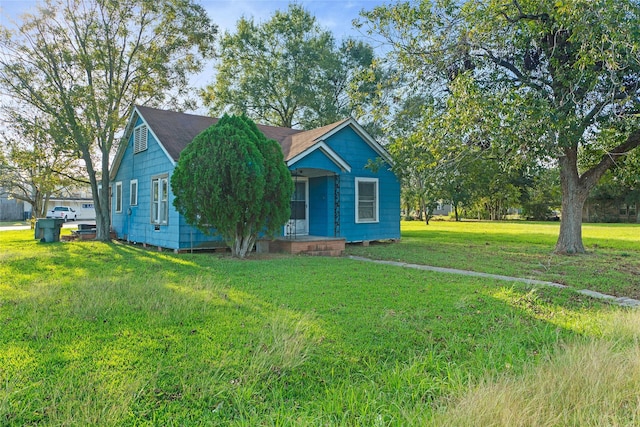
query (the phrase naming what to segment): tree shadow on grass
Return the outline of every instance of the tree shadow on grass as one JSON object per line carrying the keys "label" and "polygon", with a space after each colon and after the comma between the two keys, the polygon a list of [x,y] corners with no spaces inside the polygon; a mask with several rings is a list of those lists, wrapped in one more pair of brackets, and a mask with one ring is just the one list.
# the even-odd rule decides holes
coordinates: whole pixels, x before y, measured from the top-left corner
{"label": "tree shadow on grass", "polygon": [[[577,301],[569,291],[543,290],[532,294],[528,287],[491,281],[359,263],[346,259],[295,257],[244,261],[208,254],[166,254],[119,244],[93,244],[88,246],[59,248],[38,258],[42,264],[31,279],[57,289],[53,293],[2,298],[2,348],[17,348],[0,366],[9,366],[14,354],[30,355],[27,365],[0,374],[10,388],[0,389],[0,417],[10,424],[53,423],[81,422],[92,423],[100,413],[105,423],[254,423],[279,420],[284,423],[373,424],[382,420],[408,422],[427,419],[434,405],[488,373],[518,371],[526,363],[540,361],[560,342],[598,331],[583,326],[589,318],[606,314],[609,308],[585,299]],[[79,273],[59,275],[60,283],[47,282],[46,271],[54,265],[64,270],[76,265],[56,258],[59,254],[78,262],[76,251],[84,252],[85,263]],[[20,288],[29,293],[29,286],[21,283]]]}

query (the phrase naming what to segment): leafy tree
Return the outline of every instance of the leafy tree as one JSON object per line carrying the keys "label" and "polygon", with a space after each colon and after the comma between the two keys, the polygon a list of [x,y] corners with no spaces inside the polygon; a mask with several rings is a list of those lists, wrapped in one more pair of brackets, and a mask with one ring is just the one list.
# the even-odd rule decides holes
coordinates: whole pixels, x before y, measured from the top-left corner
{"label": "leafy tree", "polygon": [[[401,197],[407,216],[416,208],[419,218],[423,218],[428,223],[441,195],[437,182],[436,160],[428,145],[406,139],[402,137],[394,138],[388,148],[390,153],[394,160],[393,168],[401,183],[402,187]],[[427,158],[431,158],[432,162],[426,162]]]}
{"label": "leafy tree", "polygon": [[520,202],[522,207],[522,213],[524,217],[537,220],[544,220],[548,218],[552,212],[560,206],[561,202],[559,171],[557,167],[541,167],[529,174],[529,176],[522,176],[519,185],[521,192]]}
{"label": "leafy tree", "polygon": [[159,1],[137,0],[47,0],[33,15],[25,15],[21,24],[12,29],[0,25],[0,86],[11,101],[5,108],[5,114],[21,115],[20,105],[28,105],[50,124],[51,138],[65,149],[74,151],[83,160],[92,191],[96,210],[97,240],[108,240],[110,227],[109,202],[109,162],[119,142],[118,138],[133,103],[157,104],[176,101],[188,94],[188,74],[202,69],[202,59],[212,54],[212,44],[216,31],[202,7],[189,0],[163,0]]}
{"label": "leafy tree", "polygon": [[520,190],[516,184],[515,175],[515,171],[507,171],[502,168],[501,162],[497,159],[489,157],[483,157],[478,164],[481,168],[470,175],[473,177],[472,186],[473,193],[471,203],[476,212],[478,219],[503,220],[509,209],[519,205]]}
{"label": "leafy tree", "polygon": [[243,258],[251,251],[260,232],[270,237],[278,232],[290,217],[290,200],[293,189],[291,176],[285,164],[281,148],[276,141],[266,138],[252,121],[245,116],[225,116],[217,123],[199,134],[183,151],[171,178],[171,185],[175,196],[174,205],[185,217],[188,222],[208,234],[217,234],[223,237],[232,250],[233,255]]}
{"label": "leafy tree", "polygon": [[441,179],[441,190],[444,200],[452,205],[454,212],[455,220],[460,222],[461,216],[461,208],[466,207],[470,207],[478,197],[477,190],[482,181],[486,179],[486,175],[482,174],[483,170],[483,164],[480,158],[466,152],[463,157],[446,165],[447,168]]}
{"label": "leafy tree", "polygon": [[[406,185],[419,186],[421,194],[428,194],[431,206],[440,199],[452,204],[456,220],[460,220],[460,212],[463,207],[468,210],[473,206],[477,206],[481,197],[483,209],[497,211],[489,208],[505,205],[504,195],[512,199],[513,192],[497,191],[508,170],[497,159],[501,158],[501,153],[489,143],[490,138],[497,138],[489,132],[491,119],[484,116],[485,102],[481,97],[467,93],[472,90],[466,81],[460,79],[447,87],[450,92],[457,95],[464,89],[466,96],[466,103],[457,102],[454,96],[429,97],[424,95],[410,95],[398,110],[388,130],[394,135],[390,149],[398,175],[412,177],[402,183]],[[470,121],[477,129],[469,130],[466,126]],[[413,188],[412,193],[416,192],[417,188]]]}
{"label": "leafy tree", "polygon": [[[32,218],[43,217],[46,213],[46,205],[50,196],[72,189],[81,181],[82,172],[77,158],[74,154],[63,150],[60,144],[56,144],[51,135],[55,133],[38,117],[25,115],[30,121],[24,122],[22,114],[14,117],[10,131],[4,131],[0,143],[0,151],[5,154],[0,157],[0,186],[10,197],[32,204]],[[20,130],[16,136],[15,130]]]}
{"label": "leafy tree", "polygon": [[438,185],[439,159],[438,155],[428,136],[414,132],[415,127],[420,119],[425,100],[422,96],[408,97],[396,111],[394,123],[389,129],[389,142],[387,149],[394,160],[393,169],[400,181],[402,190],[401,199],[408,218],[413,210],[417,211],[419,219],[424,219],[427,225],[439,200],[442,196]]}
{"label": "leafy tree", "polygon": [[[562,222],[555,250],[560,253],[584,253],[581,230],[583,204],[590,191],[606,171],[618,160],[640,144],[640,132],[635,117],[640,91],[640,59],[637,54],[640,43],[640,4],[634,0],[609,1],[605,0],[533,1],[529,0],[423,1],[377,7],[363,14],[371,33],[380,35],[390,46],[389,61],[416,77],[414,81],[446,97],[448,85],[461,79],[471,82],[451,97],[464,106],[468,95],[476,91],[484,98],[483,123],[468,105],[469,114],[463,114],[459,120],[467,131],[463,136],[490,134],[481,138],[502,147],[505,154],[526,154],[541,161],[549,156],[559,164],[562,193]],[[596,159],[586,170],[578,167],[579,154],[596,150]],[[605,140],[604,129],[615,129]]]}
{"label": "leafy tree", "polygon": [[[251,19],[243,18],[238,21],[236,33],[226,33],[221,40],[221,57],[217,67],[216,80],[202,92],[204,101],[214,115],[228,112],[247,115],[257,121],[277,126],[313,128],[334,122],[349,115],[356,107],[348,93],[353,90],[374,92],[375,81],[363,81],[355,78],[359,71],[365,70],[373,61],[373,52],[371,47],[361,42],[346,39],[338,49],[331,33],[320,28],[313,16],[300,5],[291,4],[286,12],[277,11],[269,21],[257,24]],[[366,101],[366,97],[360,97],[360,101]]]}

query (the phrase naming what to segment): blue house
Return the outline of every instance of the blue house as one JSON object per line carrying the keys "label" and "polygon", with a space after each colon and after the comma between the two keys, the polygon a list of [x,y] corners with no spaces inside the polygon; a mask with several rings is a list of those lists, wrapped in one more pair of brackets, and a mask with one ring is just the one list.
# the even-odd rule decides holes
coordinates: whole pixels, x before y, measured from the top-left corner
{"label": "blue house", "polygon": [[[280,242],[304,242],[303,249],[287,249],[272,242],[271,247],[297,252],[311,251],[321,249],[320,241],[327,242],[365,242],[400,238],[400,185],[395,175],[389,170],[390,158],[385,149],[378,143],[353,119],[349,118],[336,123],[309,131],[259,125],[259,129],[268,137],[280,143],[295,186],[291,202],[291,219],[283,228]],[[186,222],[173,206],[170,178],[182,151],[196,135],[217,122],[215,118],[175,112],[136,105],[133,110],[110,172],[112,227],[119,239],[180,251],[222,245],[218,237],[206,235]],[[384,166],[374,169],[366,167],[369,161],[382,160]]]}

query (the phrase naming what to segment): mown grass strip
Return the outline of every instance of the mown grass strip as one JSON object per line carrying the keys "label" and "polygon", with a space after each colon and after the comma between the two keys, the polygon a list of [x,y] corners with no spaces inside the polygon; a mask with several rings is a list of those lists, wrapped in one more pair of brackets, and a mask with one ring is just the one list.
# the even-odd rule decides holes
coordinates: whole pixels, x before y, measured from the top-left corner
{"label": "mown grass strip", "polygon": [[583,228],[584,240],[588,251],[587,255],[573,256],[557,255],[552,253],[559,230],[558,223],[512,222],[489,222],[467,221],[462,222],[434,221],[426,226],[422,221],[402,222],[402,240],[395,244],[373,244],[367,247],[352,245],[348,247],[348,254],[365,257],[473,271],[554,282],[566,285],[576,289],[589,289],[607,294],[640,299],[640,224],[585,224]]}

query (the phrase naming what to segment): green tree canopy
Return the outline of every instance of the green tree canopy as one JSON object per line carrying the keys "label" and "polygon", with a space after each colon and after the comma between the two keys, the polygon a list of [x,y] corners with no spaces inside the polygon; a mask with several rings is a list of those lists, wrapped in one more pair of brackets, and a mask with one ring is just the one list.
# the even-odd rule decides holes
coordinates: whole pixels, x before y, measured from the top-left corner
{"label": "green tree canopy", "polygon": [[[225,113],[245,114],[257,121],[275,126],[311,128],[331,123],[351,114],[356,109],[355,97],[348,96],[351,91],[373,91],[375,84],[370,78],[366,81],[356,79],[357,75],[367,69],[374,59],[373,50],[369,45],[351,40],[345,40],[338,48],[331,33],[322,29],[311,14],[300,5],[292,4],[287,11],[277,11],[270,20],[258,24],[251,19],[243,18],[238,21],[235,33],[226,33],[222,38],[215,82],[207,87],[202,93],[204,101],[214,115]],[[359,102],[367,102],[366,96],[359,96]]]}
{"label": "green tree canopy", "polygon": [[293,189],[293,184],[280,147],[276,141],[267,138],[247,116],[226,116],[201,133],[183,151],[171,178],[171,184],[174,195],[174,205],[188,222],[208,234],[219,234],[232,249],[232,254],[243,258],[252,249],[260,232],[270,236],[278,233],[290,216],[290,200]]}
{"label": "green tree canopy", "polygon": [[53,195],[62,195],[78,186],[87,184],[86,179],[82,180],[83,172],[76,152],[65,149],[64,145],[55,140],[56,131],[50,128],[49,124],[36,115],[19,114],[12,117],[11,128],[3,132],[0,142],[0,186],[10,197],[27,202],[32,205],[32,218],[45,217],[47,200]]}
{"label": "green tree canopy", "polygon": [[[390,48],[389,61],[403,73],[413,76],[409,89],[428,91],[437,97],[453,99],[451,103],[442,103],[447,108],[467,109],[456,120],[461,126],[460,139],[485,140],[500,148],[506,161],[524,154],[543,163],[549,156],[559,165],[562,194],[562,223],[555,251],[562,253],[584,252],[581,230],[583,204],[590,190],[614,163],[640,144],[640,131],[636,115],[640,91],[640,4],[635,0],[610,1],[606,0],[508,0],[457,1],[453,0],[423,0],[378,7],[363,14],[370,33],[380,35]],[[585,169],[579,168],[578,159],[582,153],[595,151],[594,161]],[[451,91],[450,86],[463,78],[465,90]],[[477,103],[466,104],[469,99],[482,99],[483,109],[476,110]]]}
{"label": "green tree canopy", "polygon": [[98,240],[108,240],[110,227],[109,186],[110,159],[118,145],[118,138],[133,104],[174,103],[188,95],[188,74],[201,70],[203,59],[213,54],[213,41],[216,31],[203,8],[191,0],[46,0],[33,15],[25,15],[14,29],[0,23],[0,86],[7,98],[4,114],[14,116],[21,114],[21,105],[30,105],[29,113],[42,117],[51,126],[53,140],[78,154],[84,162],[94,198]]}

